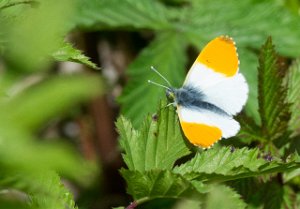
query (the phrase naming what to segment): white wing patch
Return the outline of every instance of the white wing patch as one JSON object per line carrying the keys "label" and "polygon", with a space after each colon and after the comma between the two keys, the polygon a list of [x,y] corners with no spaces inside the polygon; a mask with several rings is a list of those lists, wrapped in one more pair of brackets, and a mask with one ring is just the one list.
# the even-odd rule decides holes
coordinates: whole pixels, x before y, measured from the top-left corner
{"label": "white wing patch", "polygon": [[218,127],[222,132],[222,137],[224,138],[228,138],[234,136],[239,132],[240,126],[238,122],[231,117],[226,115],[222,115],[211,111],[202,109],[196,110],[189,108],[181,107],[181,106],[177,108],[177,110],[178,114],[181,121],[200,124],[203,124],[211,126]]}
{"label": "white wing patch", "polygon": [[247,100],[248,96],[248,90],[249,92],[248,86],[244,77],[242,74],[239,73],[232,77],[229,77],[223,80],[208,88],[203,90],[203,93],[207,96],[204,100],[215,105],[231,115],[235,115],[241,111]]}
{"label": "white wing patch", "polygon": [[184,85],[192,86],[202,92],[206,97],[204,101],[211,103],[222,109],[229,114],[234,115],[240,112],[245,104],[247,100],[248,96],[248,86],[244,77],[242,74],[238,73],[233,76],[229,77],[224,75],[225,74],[218,73],[209,68],[204,65],[199,63],[195,63],[190,70],[185,80]]}

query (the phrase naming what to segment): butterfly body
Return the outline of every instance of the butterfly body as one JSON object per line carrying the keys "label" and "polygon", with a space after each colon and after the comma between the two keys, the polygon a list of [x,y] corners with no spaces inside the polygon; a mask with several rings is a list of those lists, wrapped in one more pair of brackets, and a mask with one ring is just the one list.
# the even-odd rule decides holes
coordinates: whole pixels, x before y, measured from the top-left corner
{"label": "butterfly body", "polygon": [[206,101],[204,92],[192,86],[182,86],[184,87],[178,89],[174,88],[170,90],[166,90],[166,94],[168,98],[168,99],[173,100],[173,103],[175,107],[183,107],[193,109],[196,111],[207,110],[215,112],[219,114],[229,115],[225,112],[225,111],[213,104]]}

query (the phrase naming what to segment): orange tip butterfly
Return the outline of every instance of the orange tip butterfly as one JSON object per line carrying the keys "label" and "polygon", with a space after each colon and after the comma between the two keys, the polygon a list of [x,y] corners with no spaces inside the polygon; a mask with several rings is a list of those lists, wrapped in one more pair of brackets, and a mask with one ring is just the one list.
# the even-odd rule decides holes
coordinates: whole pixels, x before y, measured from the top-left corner
{"label": "orange tip butterfly", "polygon": [[225,36],[221,36],[212,40],[206,45],[198,56],[188,73],[182,87],[178,89],[171,87],[170,82],[152,67],[150,68],[165,80],[168,86],[162,85],[149,80],[148,82],[165,88],[168,99],[172,100],[172,104],[176,107],[182,129],[187,139],[194,145],[204,148],[209,148],[215,143],[222,138],[228,138],[236,135],[240,128],[240,124],[232,117],[241,111],[247,100],[248,96],[248,85],[243,75],[239,71],[239,61],[235,43],[231,37]]}

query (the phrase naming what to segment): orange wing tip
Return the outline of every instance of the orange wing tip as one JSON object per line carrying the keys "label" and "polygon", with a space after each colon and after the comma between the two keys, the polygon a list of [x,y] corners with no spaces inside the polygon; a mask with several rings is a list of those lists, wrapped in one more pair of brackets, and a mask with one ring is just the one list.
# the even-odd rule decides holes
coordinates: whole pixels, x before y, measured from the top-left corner
{"label": "orange wing tip", "polygon": [[198,62],[205,65],[216,72],[224,74],[227,76],[232,76],[236,74],[240,65],[237,52],[236,44],[231,36],[223,35],[214,39],[207,44],[201,52],[196,60],[196,62]]}
{"label": "orange wing tip", "polygon": [[237,51],[236,43],[233,39],[233,38],[227,35],[222,35],[218,38],[224,39],[222,40],[229,43],[229,44],[233,44],[235,48],[237,59],[238,57],[238,67],[240,64],[239,55]]}
{"label": "orange wing tip", "polygon": [[216,143],[222,139],[221,137],[220,139],[219,139],[215,142],[212,144],[208,146],[196,144],[193,144],[193,145],[203,149],[203,150],[207,150],[212,148]]}
{"label": "orange wing tip", "polygon": [[217,38],[219,38],[226,42],[227,42],[234,45],[235,47],[235,43],[233,39],[233,38],[227,35],[222,35]]}
{"label": "orange wing tip", "polygon": [[[237,58],[240,58],[239,57],[239,53],[238,55],[237,50],[236,43],[233,38],[227,35],[222,35],[218,37],[220,38],[220,39],[228,43],[229,44],[230,44],[234,45],[236,53]],[[238,67],[240,64],[240,60],[238,59]]]}
{"label": "orange wing tip", "polygon": [[193,123],[185,122],[181,122],[181,125],[184,133],[188,140],[193,144],[202,148],[207,149],[214,145],[214,144],[222,138],[222,132],[219,128],[212,126],[211,126],[204,124]]}
{"label": "orange wing tip", "polygon": [[194,145],[199,147],[203,149],[203,150],[207,150],[212,148],[217,142],[221,140],[221,138],[209,146],[205,147],[206,146],[201,146],[194,144]]}

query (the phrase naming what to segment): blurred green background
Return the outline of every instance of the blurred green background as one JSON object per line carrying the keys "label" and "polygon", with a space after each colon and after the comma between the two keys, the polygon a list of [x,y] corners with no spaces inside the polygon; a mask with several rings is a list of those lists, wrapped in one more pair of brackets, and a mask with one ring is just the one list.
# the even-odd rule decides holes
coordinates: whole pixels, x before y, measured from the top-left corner
{"label": "blurred green background", "polygon": [[[258,50],[268,36],[272,36],[283,65],[289,66],[300,54],[300,1],[294,0],[127,0],[0,0],[0,173],[0,208],[75,208],[74,199],[79,208],[109,208],[121,205],[128,205],[131,199],[126,193],[126,186],[118,171],[123,165],[118,144],[118,139],[114,123],[119,114],[123,114],[131,120],[137,128],[146,115],[155,112],[160,99],[164,97],[163,90],[146,84],[148,79],[157,80],[149,68],[154,65],[176,87],[181,86],[187,71],[203,46],[214,37],[225,34],[233,37],[237,45],[240,61],[240,70],[245,75],[250,87],[250,95],[245,111],[259,123],[257,97],[257,80]],[[175,207],[166,200],[159,203],[159,208],[197,208],[193,202],[178,203]],[[211,205],[206,208],[220,208],[216,203],[224,198],[222,194],[218,201],[212,198]]]}

